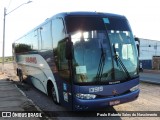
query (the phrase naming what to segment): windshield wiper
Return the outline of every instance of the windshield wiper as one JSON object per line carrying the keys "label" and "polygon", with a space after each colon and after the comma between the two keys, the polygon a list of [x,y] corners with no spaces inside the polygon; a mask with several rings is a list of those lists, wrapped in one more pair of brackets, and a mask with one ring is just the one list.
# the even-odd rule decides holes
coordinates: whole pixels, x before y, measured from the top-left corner
{"label": "windshield wiper", "polygon": [[103,75],[103,71],[105,63],[106,56],[106,52],[105,52],[103,47],[102,46],[102,42],[101,45],[101,55],[99,64],[97,73],[96,78],[97,81],[101,81],[102,75]]}
{"label": "windshield wiper", "polygon": [[[113,44],[113,51],[114,51],[114,55],[115,55],[115,60],[118,67],[120,68],[121,71],[124,71],[127,76],[129,79],[132,77],[130,75],[126,67],[125,67],[124,63],[122,61],[117,54],[116,52],[115,44]],[[118,63],[120,63],[118,64]],[[119,64],[121,64],[119,65]]]}

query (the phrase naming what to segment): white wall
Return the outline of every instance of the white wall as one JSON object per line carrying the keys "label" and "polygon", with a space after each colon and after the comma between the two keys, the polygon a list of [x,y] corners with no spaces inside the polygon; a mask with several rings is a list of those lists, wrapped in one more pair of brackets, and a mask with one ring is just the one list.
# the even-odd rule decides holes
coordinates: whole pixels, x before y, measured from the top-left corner
{"label": "white wall", "polygon": [[140,58],[139,56],[140,60],[151,60],[152,58],[152,56],[160,56],[160,41],[152,40],[145,39],[139,38],[140,40]]}

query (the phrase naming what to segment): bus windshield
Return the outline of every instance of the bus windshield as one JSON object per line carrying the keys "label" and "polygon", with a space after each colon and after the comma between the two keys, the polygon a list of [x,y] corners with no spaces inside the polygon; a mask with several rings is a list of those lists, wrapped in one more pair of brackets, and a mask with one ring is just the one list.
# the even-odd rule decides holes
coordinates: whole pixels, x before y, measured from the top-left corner
{"label": "bus windshield", "polygon": [[137,67],[137,62],[138,64],[137,57],[137,53],[132,33],[126,19],[118,18],[95,17],[84,17],[77,16],[79,17],[68,17],[66,22],[67,28],[67,30],[71,37],[71,39],[73,43],[74,57],[73,62],[73,66],[75,73],[75,82],[78,83],[105,83],[112,82],[128,80],[134,78],[138,76]]}

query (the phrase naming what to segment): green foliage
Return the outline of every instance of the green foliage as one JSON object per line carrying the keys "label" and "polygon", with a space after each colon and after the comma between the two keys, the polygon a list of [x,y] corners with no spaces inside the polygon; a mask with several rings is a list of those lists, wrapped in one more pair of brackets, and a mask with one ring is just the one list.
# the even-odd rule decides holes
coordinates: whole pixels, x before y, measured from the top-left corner
{"label": "green foliage", "polygon": [[[13,57],[11,56],[7,57],[5,57],[4,60],[4,62],[12,62],[13,61]],[[0,63],[2,63],[2,57],[0,57]]]}

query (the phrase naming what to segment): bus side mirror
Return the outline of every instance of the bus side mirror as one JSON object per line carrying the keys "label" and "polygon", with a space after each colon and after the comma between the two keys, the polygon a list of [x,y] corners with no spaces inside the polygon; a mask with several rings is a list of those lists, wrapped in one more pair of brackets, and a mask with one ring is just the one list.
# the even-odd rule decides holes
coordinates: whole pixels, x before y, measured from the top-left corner
{"label": "bus side mirror", "polygon": [[139,44],[137,44],[138,56],[140,56]]}
{"label": "bus side mirror", "polygon": [[66,44],[65,48],[66,46],[65,51],[65,56],[67,60],[72,60],[73,58],[73,43],[69,37],[67,37],[66,40]]}

